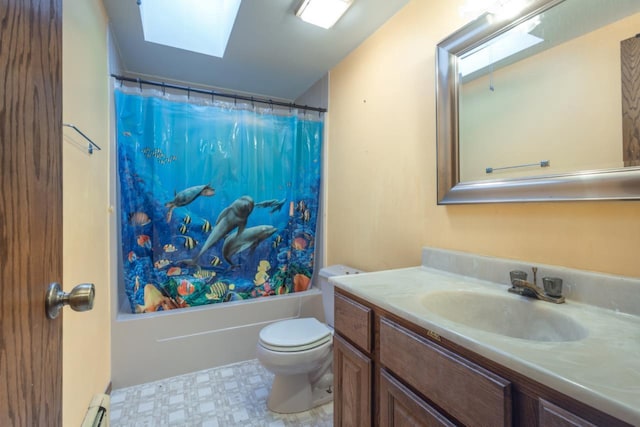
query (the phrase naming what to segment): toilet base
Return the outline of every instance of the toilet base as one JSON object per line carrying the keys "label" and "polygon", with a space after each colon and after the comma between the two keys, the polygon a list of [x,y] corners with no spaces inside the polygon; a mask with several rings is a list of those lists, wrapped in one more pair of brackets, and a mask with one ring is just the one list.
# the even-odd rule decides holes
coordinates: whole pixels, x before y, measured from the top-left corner
{"label": "toilet base", "polygon": [[326,381],[321,381],[318,388],[312,390],[309,380],[308,374],[300,374],[296,375],[277,375],[275,376],[267,402],[268,409],[276,413],[289,414],[307,411],[315,407],[329,402],[333,399],[332,390],[330,384],[327,389]]}

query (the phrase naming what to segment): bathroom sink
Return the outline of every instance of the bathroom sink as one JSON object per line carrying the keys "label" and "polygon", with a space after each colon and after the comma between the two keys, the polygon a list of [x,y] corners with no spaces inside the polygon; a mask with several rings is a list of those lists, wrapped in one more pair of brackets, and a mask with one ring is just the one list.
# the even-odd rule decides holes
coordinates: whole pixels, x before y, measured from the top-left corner
{"label": "bathroom sink", "polygon": [[533,341],[552,342],[576,341],[586,338],[589,331],[569,316],[559,312],[563,308],[533,299],[525,299],[521,297],[466,291],[440,291],[427,294],[420,301],[422,307],[433,313],[456,323],[480,330],[509,337]]}

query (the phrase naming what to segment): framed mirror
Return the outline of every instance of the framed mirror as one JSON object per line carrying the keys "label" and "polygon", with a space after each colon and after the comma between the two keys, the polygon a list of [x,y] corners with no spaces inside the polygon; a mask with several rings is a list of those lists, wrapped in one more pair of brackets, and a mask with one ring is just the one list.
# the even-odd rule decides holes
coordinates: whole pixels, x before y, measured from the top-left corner
{"label": "framed mirror", "polygon": [[436,62],[438,204],[589,200],[619,200],[640,199],[640,34],[640,0],[511,0],[495,4],[519,5],[519,10],[491,10],[451,35],[437,45]]}

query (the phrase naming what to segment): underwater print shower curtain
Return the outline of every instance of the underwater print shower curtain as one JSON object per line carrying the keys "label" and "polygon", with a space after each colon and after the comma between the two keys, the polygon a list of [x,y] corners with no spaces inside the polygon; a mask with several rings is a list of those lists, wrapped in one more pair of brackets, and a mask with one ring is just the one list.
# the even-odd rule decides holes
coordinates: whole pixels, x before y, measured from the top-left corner
{"label": "underwater print shower curtain", "polygon": [[133,312],[147,312],[239,300],[308,290],[314,266],[314,247],[319,195],[323,122],[318,113],[308,114],[207,101],[149,91],[141,92],[121,87],[115,91],[121,231],[124,285]]}

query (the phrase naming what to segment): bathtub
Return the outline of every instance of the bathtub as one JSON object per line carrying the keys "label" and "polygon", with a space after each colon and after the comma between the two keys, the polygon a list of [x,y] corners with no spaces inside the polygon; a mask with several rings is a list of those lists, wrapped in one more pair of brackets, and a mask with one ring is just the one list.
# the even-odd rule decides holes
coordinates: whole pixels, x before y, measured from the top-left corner
{"label": "bathtub", "polygon": [[131,314],[126,299],[119,298],[116,312],[111,325],[112,379],[112,388],[122,388],[205,369],[256,358],[256,347],[259,331],[266,325],[278,320],[309,316],[324,321],[321,291],[313,286],[308,291],[285,295],[160,312],[139,314]]}

